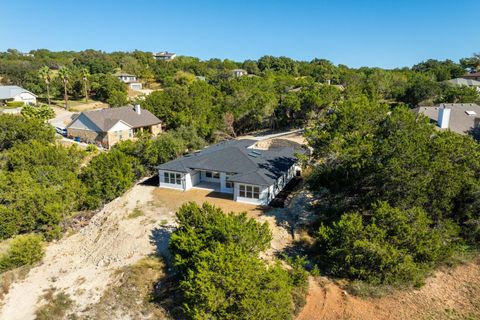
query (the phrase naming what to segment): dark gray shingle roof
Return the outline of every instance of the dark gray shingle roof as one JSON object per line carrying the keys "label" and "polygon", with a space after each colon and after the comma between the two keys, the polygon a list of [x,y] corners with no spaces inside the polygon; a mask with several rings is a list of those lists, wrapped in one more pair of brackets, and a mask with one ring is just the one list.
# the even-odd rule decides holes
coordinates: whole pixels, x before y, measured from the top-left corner
{"label": "dark gray shingle roof", "polygon": [[123,107],[111,108],[96,110],[88,111],[81,113],[85,116],[95,124],[99,128],[104,132],[108,131],[109,129],[119,121],[122,120],[133,128],[136,128],[154,125],[161,123],[161,120],[147,110],[141,109],[140,114],[137,114],[132,106],[125,106]]}
{"label": "dark gray shingle roof", "polygon": [[256,140],[249,140],[235,140],[225,141],[209,147],[201,151],[192,153],[177,159],[158,166],[157,169],[175,171],[188,173],[194,170],[200,170],[224,172],[233,174],[228,179],[229,181],[240,182],[258,185],[271,185],[297,161],[294,148],[288,147],[268,150],[264,150],[249,148],[257,142]]}

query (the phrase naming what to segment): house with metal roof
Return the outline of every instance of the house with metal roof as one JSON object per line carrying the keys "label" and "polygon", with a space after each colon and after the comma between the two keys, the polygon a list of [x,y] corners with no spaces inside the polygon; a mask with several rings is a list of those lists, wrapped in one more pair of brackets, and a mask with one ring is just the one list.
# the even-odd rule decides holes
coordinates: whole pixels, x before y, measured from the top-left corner
{"label": "house with metal roof", "polygon": [[245,140],[236,140],[224,141],[199,151],[191,153],[172,161],[162,164],[157,167],[159,175],[159,187],[166,188],[172,188],[187,191],[193,188],[202,188],[232,195],[234,201],[263,205],[268,205],[295,175],[300,174],[300,168],[297,163],[297,158],[293,147],[276,148],[267,150],[255,148],[256,140],[243,139]]}
{"label": "house with metal roof", "polygon": [[147,132],[155,136],[161,133],[161,120],[147,110],[142,110],[139,104],[135,106],[127,106],[123,107],[102,109],[83,112],[76,116],[66,128],[68,137],[78,139],[81,141],[98,145],[109,148],[120,141],[134,139],[135,135],[140,132]]}
{"label": "house with metal roof", "polygon": [[9,101],[16,101],[23,102],[30,105],[35,105],[37,96],[33,93],[21,87],[13,85],[5,85],[7,86],[0,85],[0,103],[5,103]]}

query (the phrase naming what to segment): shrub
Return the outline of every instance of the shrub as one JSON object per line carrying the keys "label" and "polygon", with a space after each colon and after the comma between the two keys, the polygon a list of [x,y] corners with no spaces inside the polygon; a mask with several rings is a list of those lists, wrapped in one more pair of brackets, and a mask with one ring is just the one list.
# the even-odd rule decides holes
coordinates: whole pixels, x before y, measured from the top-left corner
{"label": "shrub", "polygon": [[306,277],[303,268],[304,260],[296,260],[290,273],[281,268],[278,263],[267,267],[263,261],[258,258],[258,254],[269,246],[272,236],[266,223],[262,224],[246,217],[245,213],[236,215],[232,213],[226,215],[219,209],[205,203],[201,207],[194,203],[189,203],[182,206],[177,213],[178,229],[172,234],[169,245],[173,256],[173,263],[180,275],[180,286],[184,300],[183,309],[186,316],[192,319],[292,319],[294,299],[294,285],[304,284]]}
{"label": "shrub", "polygon": [[41,236],[34,234],[27,234],[15,237],[11,242],[8,251],[4,255],[0,257],[0,271],[4,271],[15,268],[25,265],[30,265],[38,261],[42,258],[44,254],[43,247],[43,241]]}
{"label": "shrub", "polygon": [[6,103],[6,107],[11,108],[15,108],[24,106],[26,104],[22,101],[7,101]]}
{"label": "shrub", "polygon": [[448,224],[441,226],[435,227],[424,211],[418,208],[403,210],[391,207],[385,203],[376,204],[372,219],[366,223],[358,212],[345,214],[336,222],[329,226],[321,225],[318,234],[318,249],[324,256],[324,262],[335,276],[350,277],[367,281],[371,283],[401,284],[408,283],[416,285],[421,284],[428,270],[434,265],[451,254],[452,241],[458,233],[457,229]]}
{"label": "shrub", "polygon": [[143,169],[138,160],[133,157],[129,156],[118,150],[111,150],[110,152],[102,153],[93,158],[89,165],[85,167],[80,177],[87,189],[87,195],[85,203],[86,207],[91,208],[96,208],[103,204],[112,200],[119,196],[132,186],[135,181],[143,174]]}

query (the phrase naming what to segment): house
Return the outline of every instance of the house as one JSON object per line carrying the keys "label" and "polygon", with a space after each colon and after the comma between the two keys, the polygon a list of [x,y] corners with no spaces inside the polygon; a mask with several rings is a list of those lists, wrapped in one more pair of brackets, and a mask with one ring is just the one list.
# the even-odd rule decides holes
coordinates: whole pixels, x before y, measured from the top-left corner
{"label": "house", "polygon": [[480,81],[475,80],[471,79],[459,78],[454,78],[456,79],[447,80],[443,82],[456,86],[465,86],[477,88],[475,89],[480,92]]}
{"label": "house", "polygon": [[473,73],[468,73],[462,76],[462,78],[467,79],[469,79],[473,80],[480,81],[480,72],[471,72]]}
{"label": "house", "polygon": [[242,69],[234,69],[233,71],[232,69],[232,74],[236,77],[241,77],[249,74],[248,73],[246,70]]}
{"label": "house", "polygon": [[36,104],[36,100],[37,96],[31,92],[18,86],[12,85],[8,85],[6,86],[0,86],[0,103],[4,104],[4,103],[12,101],[24,102],[25,104],[34,105]]}
{"label": "house", "polygon": [[297,164],[294,147],[281,147],[267,150],[255,148],[256,140],[245,139],[225,141],[158,166],[159,180],[159,187],[166,188],[172,188],[187,191],[193,188],[204,188],[227,194],[231,194],[234,201],[263,205],[268,205],[294,176],[300,174],[300,168]]}
{"label": "house", "polygon": [[140,132],[148,132],[155,136],[161,133],[161,120],[147,110],[142,110],[139,104],[135,106],[129,106],[88,111],[80,113],[66,128],[68,137],[73,138],[78,138],[84,142],[100,145],[106,148],[109,148],[119,141],[134,139],[135,135]]}
{"label": "house", "polygon": [[436,106],[418,107],[412,110],[415,112],[423,114],[429,118],[431,122],[436,123],[438,129],[449,129],[454,132],[461,134],[468,134],[473,135],[475,139],[478,137],[478,133],[480,126],[480,106],[472,103],[456,103],[446,104],[447,103]]}
{"label": "house", "polygon": [[125,83],[129,86],[130,89],[135,90],[141,90],[142,88],[142,83],[138,81],[136,76],[126,73],[118,73],[114,75],[121,81]]}
{"label": "house", "polygon": [[171,53],[166,51],[161,51],[163,52],[154,53],[153,55],[156,60],[160,60],[167,61],[173,60],[176,56],[176,54],[175,53]]}

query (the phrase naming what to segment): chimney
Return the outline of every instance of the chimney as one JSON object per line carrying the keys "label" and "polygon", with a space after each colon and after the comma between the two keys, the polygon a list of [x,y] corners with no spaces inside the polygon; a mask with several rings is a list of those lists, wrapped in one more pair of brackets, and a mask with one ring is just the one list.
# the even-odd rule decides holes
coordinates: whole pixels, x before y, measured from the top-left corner
{"label": "chimney", "polygon": [[440,108],[438,114],[438,120],[437,122],[439,127],[443,129],[449,128],[449,124],[450,116],[451,109],[447,109],[444,107],[442,108]]}
{"label": "chimney", "polygon": [[141,113],[141,108],[139,104],[136,104],[134,107],[135,112],[140,115]]}

